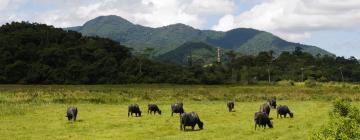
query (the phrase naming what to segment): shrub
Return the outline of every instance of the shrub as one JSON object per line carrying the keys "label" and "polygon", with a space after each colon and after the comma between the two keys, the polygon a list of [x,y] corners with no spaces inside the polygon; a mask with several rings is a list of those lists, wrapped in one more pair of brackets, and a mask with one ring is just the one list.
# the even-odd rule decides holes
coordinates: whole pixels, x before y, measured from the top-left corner
{"label": "shrub", "polygon": [[342,100],[338,100],[334,102],[334,106],[333,111],[332,110],[333,115],[339,115],[343,117],[347,116],[349,114],[351,107],[350,101],[345,99],[340,99]]}
{"label": "shrub", "polygon": [[320,82],[328,82],[328,79],[326,77],[322,76],[318,79]]}
{"label": "shrub", "polygon": [[360,139],[360,112],[358,108],[352,107],[349,101],[350,100],[339,100],[335,102],[334,103],[334,108],[332,112],[330,114],[330,120],[328,124],[317,131],[311,136],[311,139],[316,140],[326,140],[330,139],[343,140],[347,140]]}
{"label": "shrub", "polygon": [[277,82],[278,85],[289,86],[294,86],[295,84],[295,82],[291,80],[282,80]]}
{"label": "shrub", "polygon": [[306,87],[310,87],[311,88],[316,86],[318,84],[316,82],[313,78],[309,78],[309,79],[305,81],[305,85]]}

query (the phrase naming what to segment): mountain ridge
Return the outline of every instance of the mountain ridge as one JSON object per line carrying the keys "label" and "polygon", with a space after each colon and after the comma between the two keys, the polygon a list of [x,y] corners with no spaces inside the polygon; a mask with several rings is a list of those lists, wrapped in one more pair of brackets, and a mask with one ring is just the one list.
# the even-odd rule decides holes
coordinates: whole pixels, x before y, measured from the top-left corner
{"label": "mountain ridge", "polygon": [[283,52],[288,51],[294,51],[296,47],[301,47],[303,51],[315,55],[319,54],[324,55],[334,55],[331,53],[315,46],[301,44],[287,41],[268,32],[258,30],[249,28],[237,28],[225,32],[209,30],[200,30],[185,24],[179,23],[169,25],[156,28],[148,27],[132,23],[124,18],[113,15],[108,16],[100,16],[87,22],[82,26],[71,27],[65,29],[76,31],[88,36],[97,36],[109,38],[134,49],[136,51],[141,51],[145,48],[151,47],[156,50],[156,55],[161,55],[173,50],[187,42],[202,42],[214,46],[232,50],[247,55],[256,55],[260,52],[273,50],[275,55],[279,55]]}

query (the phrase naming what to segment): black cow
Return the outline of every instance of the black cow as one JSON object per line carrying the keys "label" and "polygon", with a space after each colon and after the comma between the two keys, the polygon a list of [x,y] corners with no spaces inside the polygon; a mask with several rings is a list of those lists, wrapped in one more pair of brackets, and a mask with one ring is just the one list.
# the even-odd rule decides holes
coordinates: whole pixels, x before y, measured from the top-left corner
{"label": "black cow", "polygon": [[268,103],[264,103],[264,104],[260,106],[260,110],[258,111],[262,112],[266,113],[269,117],[270,111],[270,107]]}
{"label": "black cow", "polygon": [[268,102],[271,107],[275,109],[277,105],[276,102],[276,97],[272,97],[268,99]]}
{"label": "black cow", "polygon": [[173,113],[180,113],[180,116],[183,112],[184,114],[183,103],[174,103],[176,104],[172,104],[171,107],[172,112],[171,116],[173,116]]}
{"label": "black cow", "polygon": [[279,107],[278,105],[277,112],[277,118],[278,118],[280,114],[281,119],[283,115],[286,119],[287,114],[289,114],[290,118],[293,118],[293,114],[288,107],[289,106],[284,105],[280,105]]}
{"label": "black cow", "polygon": [[228,100],[227,105],[229,112],[232,112],[232,109],[234,109],[234,105],[235,105],[234,101],[229,101]]}
{"label": "black cow", "polygon": [[151,115],[153,111],[155,113],[153,114],[158,113],[160,115],[161,115],[161,111],[157,105],[155,104],[148,104],[148,115],[150,113]]}
{"label": "black cow", "polygon": [[269,128],[273,128],[273,126],[272,122],[266,113],[262,112],[256,112],[254,116],[255,128],[256,131],[257,126],[262,127],[265,129],[267,124]]}
{"label": "black cow", "polygon": [[197,124],[200,129],[203,129],[203,126],[204,124],[200,119],[197,113],[195,112],[191,112],[189,113],[185,113],[181,114],[180,119],[180,130],[184,130],[185,132],[185,127],[187,126],[191,126],[193,131],[196,124]]}
{"label": "black cow", "polygon": [[66,116],[70,122],[70,120],[76,121],[78,111],[76,107],[70,107],[67,109],[67,114]]}
{"label": "black cow", "polygon": [[139,106],[136,104],[132,104],[128,106],[128,117],[129,117],[131,113],[131,117],[132,116],[134,112],[137,118],[139,116],[140,117],[141,116],[141,112]]}

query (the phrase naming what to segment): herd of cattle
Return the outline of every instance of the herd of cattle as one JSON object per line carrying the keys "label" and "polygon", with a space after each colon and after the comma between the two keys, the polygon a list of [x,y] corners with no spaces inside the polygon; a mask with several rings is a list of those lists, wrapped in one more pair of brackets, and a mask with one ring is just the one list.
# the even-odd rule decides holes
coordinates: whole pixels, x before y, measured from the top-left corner
{"label": "herd of cattle", "polygon": [[[293,117],[293,113],[290,111],[289,107],[285,105],[281,105],[277,107],[276,101],[276,97],[272,97],[266,101],[268,102],[263,104],[262,104],[259,111],[255,113],[254,117],[255,127],[255,131],[258,125],[260,127],[266,128],[266,124],[269,128],[273,128],[273,124],[270,117],[269,116],[271,108],[273,108],[277,110],[277,119],[280,115],[281,119],[283,117],[287,118],[286,117],[288,113],[291,119]],[[195,112],[185,112],[183,108],[183,103],[179,102],[178,103],[172,104],[171,107],[171,111],[172,111],[171,115],[172,117],[174,113],[179,113],[180,115],[180,129],[184,131],[186,126],[191,126],[191,127],[193,131],[196,124],[201,129],[203,129],[204,124],[200,119],[197,113]],[[141,112],[139,106],[136,104],[132,104],[128,106],[128,117],[131,115],[135,114],[135,116],[139,117],[141,116]],[[67,117],[69,121],[71,120],[75,121],[77,116],[78,111],[76,107],[69,107],[67,111],[67,113],[66,117]],[[157,105],[155,104],[148,104],[148,113],[152,114],[152,113],[161,115],[161,111]],[[231,112],[233,111],[235,105],[235,101],[228,101],[227,103],[228,111]]]}

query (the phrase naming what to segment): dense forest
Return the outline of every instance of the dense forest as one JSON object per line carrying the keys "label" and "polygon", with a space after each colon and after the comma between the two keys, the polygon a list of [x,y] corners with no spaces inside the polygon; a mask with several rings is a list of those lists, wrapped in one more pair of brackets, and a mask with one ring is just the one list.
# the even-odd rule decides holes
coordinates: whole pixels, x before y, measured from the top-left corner
{"label": "dense forest", "polygon": [[83,36],[79,33],[72,31],[67,31],[42,24],[22,22],[15,22],[5,24],[0,27],[0,71],[0,83],[5,84],[112,84],[135,83],[170,83],[193,84],[209,84],[242,83],[256,83],[259,81],[277,81],[284,80],[303,81],[309,79],[325,82],[328,81],[360,82],[360,65],[358,60],[353,57],[347,59],[343,57],[326,56],[314,56],[308,53],[303,52],[301,48],[297,48],[295,52],[285,52],[275,58],[272,51],[268,52],[261,52],[257,56],[247,55],[239,55],[231,51],[226,53],[227,61],[221,64],[215,63],[204,65],[196,65],[190,58],[186,66],[165,63],[151,60],[151,56],[146,51],[133,55],[131,49],[109,39]]}

